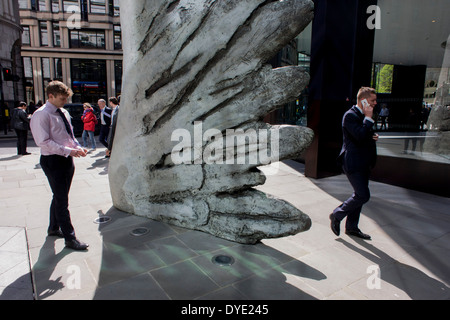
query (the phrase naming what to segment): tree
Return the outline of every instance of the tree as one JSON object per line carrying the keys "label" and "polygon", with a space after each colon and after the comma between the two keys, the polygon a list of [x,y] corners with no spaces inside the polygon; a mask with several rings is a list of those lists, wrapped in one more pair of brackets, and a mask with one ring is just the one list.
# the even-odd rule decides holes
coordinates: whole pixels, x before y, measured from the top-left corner
{"label": "tree", "polygon": [[391,93],[392,91],[393,73],[394,69],[394,65],[385,64],[382,68],[380,72],[378,77],[377,90],[378,93]]}

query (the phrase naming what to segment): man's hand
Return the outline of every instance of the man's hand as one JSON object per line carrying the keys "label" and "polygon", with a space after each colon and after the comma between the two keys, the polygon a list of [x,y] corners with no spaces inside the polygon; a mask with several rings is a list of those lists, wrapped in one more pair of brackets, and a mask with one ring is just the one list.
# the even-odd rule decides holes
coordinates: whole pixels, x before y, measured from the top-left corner
{"label": "man's hand", "polygon": [[373,117],[373,106],[370,105],[367,101],[368,100],[363,100],[362,103],[362,109],[365,116],[371,118]]}
{"label": "man's hand", "polygon": [[86,157],[87,153],[87,149],[83,149],[79,148],[81,149],[75,149],[71,151],[70,156],[78,158],[81,157]]}
{"label": "man's hand", "polygon": [[371,118],[373,118],[373,107],[369,106],[368,107],[364,107],[363,111],[365,116]]}
{"label": "man's hand", "polygon": [[379,135],[375,133],[373,136],[373,140],[376,141],[378,141],[379,137]]}

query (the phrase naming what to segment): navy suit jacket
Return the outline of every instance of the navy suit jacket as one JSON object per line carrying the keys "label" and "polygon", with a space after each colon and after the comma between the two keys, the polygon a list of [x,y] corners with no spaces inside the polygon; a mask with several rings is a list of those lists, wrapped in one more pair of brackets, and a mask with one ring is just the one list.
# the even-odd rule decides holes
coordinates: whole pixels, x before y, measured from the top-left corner
{"label": "navy suit jacket", "polygon": [[365,172],[374,167],[375,165],[377,155],[376,150],[376,143],[373,139],[374,132],[373,127],[374,123],[364,118],[365,117],[356,106],[354,106],[344,114],[342,122],[343,138],[343,145],[339,157],[339,159],[346,173]]}

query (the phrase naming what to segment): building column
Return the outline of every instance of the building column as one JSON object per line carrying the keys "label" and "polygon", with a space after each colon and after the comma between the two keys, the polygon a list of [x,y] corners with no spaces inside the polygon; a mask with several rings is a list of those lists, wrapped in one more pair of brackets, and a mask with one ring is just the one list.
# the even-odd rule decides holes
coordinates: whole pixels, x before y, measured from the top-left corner
{"label": "building column", "polygon": [[337,165],[337,160],[342,144],[342,133],[341,124],[343,115],[356,101],[356,94],[361,86],[370,86],[375,30],[369,28],[367,21],[372,17],[367,12],[369,6],[377,4],[377,0],[314,0],[315,6],[315,16],[312,27],[311,60],[310,103],[308,109],[308,125],[315,133],[314,141],[306,153],[305,158],[306,166],[305,171],[306,177],[319,178],[340,173],[340,169]]}
{"label": "building column", "polygon": [[[70,88],[72,88],[71,74],[70,59],[68,58],[62,58],[61,65],[62,63],[63,82],[64,83]],[[71,103],[71,99],[70,97],[70,101]]]}
{"label": "building column", "polygon": [[45,88],[43,88],[43,84],[42,65],[41,58],[39,57],[32,57],[33,75],[33,81],[34,87],[35,99],[34,99],[36,103],[41,100],[44,104],[46,100],[45,92]]}
{"label": "building column", "polygon": [[107,91],[108,97],[116,96],[115,83],[115,75],[114,64],[114,60],[107,60],[106,63],[107,84]]}

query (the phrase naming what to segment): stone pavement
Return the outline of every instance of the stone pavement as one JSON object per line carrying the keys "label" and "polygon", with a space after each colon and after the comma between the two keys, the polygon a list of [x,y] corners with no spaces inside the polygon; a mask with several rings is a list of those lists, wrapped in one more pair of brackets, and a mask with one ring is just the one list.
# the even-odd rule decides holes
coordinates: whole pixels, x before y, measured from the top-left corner
{"label": "stone pavement", "polygon": [[[444,198],[371,181],[372,199],[364,208],[360,224],[361,229],[372,236],[373,241],[363,241],[343,234],[337,238],[329,228],[329,213],[352,192],[344,175],[319,180],[309,179],[303,175],[304,166],[292,160],[262,168],[268,175],[266,184],[257,188],[288,201],[310,216],[313,223],[309,231],[285,238],[265,240],[256,245],[243,245],[216,238],[201,232],[187,230],[123,213],[112,207],[108,178],[108,160],[104,158],[104,149],[100,148],[83,159],[75,159],[76,170],[70,194],[70,211],[78,238],[90,244],[87,252],[75,252],[64,248],[64,240],[46,237],[51,192],[44,174],[39,165],[39,151],[30,139],[28,149],[30,156],[16,156],[15,139],[0,139],[0,300],[17,299],[72,299],[222,300],[373,299],[399,300],[422,299],[450,299],[450,199]],[[212,258],[220,254],[232,256],[236,262],[230,266],[220,266],[212,263]],[[145,228],[148,232],[136,237],[130,234],[138,228]],[[96,219],[107,216],[110,222],[99,224]]]}

